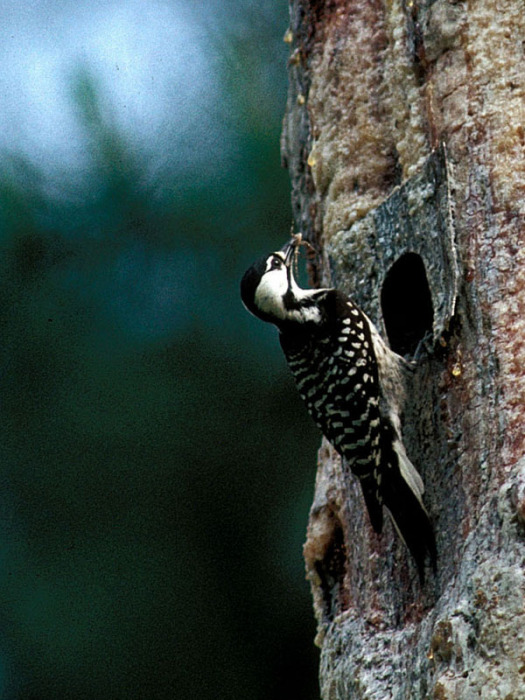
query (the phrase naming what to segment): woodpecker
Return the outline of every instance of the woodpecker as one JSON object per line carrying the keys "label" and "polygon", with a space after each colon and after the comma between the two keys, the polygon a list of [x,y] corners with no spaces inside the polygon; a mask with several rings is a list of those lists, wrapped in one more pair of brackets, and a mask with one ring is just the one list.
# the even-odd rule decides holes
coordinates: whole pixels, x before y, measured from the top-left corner
{"label": "woodpecker", "polygon": [[421,477],[407,456],[401,434],[401,418],[407,362],[388,347],[372,322],[346,294],[334,288],[306,289],[299,287],[294,277],[293,264],[302,241],[298,234],[282,249],[260,259],[247,270],[241,281],[241,298],[246,308],[259,319],[274,324],[279,332],[280,343],[300,394],[313,420],[359,480],[373,529],[380,534],[383,526],[383,505],[387,508],[396,529],[415,559],[420,577],[424,581],[424,566],[428,556],[435,569],[436,551],[433,530],[422,500],[424,486]]}

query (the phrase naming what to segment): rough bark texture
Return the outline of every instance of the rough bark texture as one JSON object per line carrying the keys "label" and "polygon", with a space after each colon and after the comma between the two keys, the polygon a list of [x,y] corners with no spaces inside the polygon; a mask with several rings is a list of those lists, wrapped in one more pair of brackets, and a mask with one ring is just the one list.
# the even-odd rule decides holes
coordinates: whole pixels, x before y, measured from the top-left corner
{"label": "rough bark texture", "polygon": [[525,698],[525,467],[524,450],[525,378],[525,60],[525,8],[521,0],[292,0],[289,39],[291,45],[289,102],[283,130],[283,157],[291,172],[296,226],[320,251],[312,279],[344,288],[387,334],[395,350],[412,353],[427,331],[432,337],[411,382],[404,426],[406,449],[425,480],[427,506],[436,530],[439,554],[437,574],[420,587],[413,564],[389,524],[380,538],[370,530],[358,484],[343,484],[339,459],[327,443],[322,445],[305,555],[319,626],[322,697],[327,700],[362,698],[514,699]]}

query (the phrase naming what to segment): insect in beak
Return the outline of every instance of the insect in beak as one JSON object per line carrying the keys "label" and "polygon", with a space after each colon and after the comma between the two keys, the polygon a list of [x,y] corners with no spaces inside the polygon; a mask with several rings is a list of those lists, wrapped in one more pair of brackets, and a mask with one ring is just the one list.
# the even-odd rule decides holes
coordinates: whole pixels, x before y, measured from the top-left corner
{"label": "insect in beak", "polygon": [[297,253],[301,246],[306,246],[310,247],[308,243],[302,240],[302,233],[293,234],[291,239],[281,250],[285,257],[284,258],[285,265],[288,267],[295,261],[297,260]]}
{"label": "insect in beak", "polygon": [[296,246],[295,238],[289,242],[281,249],[281,253],[283,253],[284,257],[284,263],[288,268],[295,258]]}

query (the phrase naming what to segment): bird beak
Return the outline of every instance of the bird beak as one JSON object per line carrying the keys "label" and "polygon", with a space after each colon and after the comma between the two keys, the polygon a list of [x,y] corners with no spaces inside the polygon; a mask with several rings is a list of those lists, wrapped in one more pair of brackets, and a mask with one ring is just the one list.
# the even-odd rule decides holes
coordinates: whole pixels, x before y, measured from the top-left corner
{"label": "bird beak", "polygon": [[294,236],[281,250],[284,255],[284,261],[286,266],[289,267],[292,262],[294,258],[294,254],[297,246],[297,240]]}

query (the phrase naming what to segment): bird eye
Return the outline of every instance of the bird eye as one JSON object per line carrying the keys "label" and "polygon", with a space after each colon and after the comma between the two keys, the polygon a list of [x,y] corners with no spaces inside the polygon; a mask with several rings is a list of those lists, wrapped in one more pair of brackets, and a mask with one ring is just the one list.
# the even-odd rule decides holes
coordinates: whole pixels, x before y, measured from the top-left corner
{"label": "bird eye", "polygon": [[272,260],[270,269],[278,269],[282,267],[282,262],[279,258],[275,257]]}

